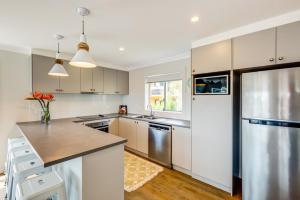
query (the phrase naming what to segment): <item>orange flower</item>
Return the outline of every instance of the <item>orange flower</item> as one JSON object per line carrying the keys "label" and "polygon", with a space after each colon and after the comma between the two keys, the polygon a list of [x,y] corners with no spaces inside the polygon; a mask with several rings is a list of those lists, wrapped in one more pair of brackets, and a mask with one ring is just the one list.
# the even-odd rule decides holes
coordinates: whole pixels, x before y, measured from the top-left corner
{"label": "orange flower", "polygon": [[54,98],[53,94],[49,93],[48,94],[44,94],[42,95],[42,99],[44,99],[50,101],[54,99]]}
{"label": "orange flower", "polygon": [[42,99],[43,95],[41,92],[37,91],[36,90],[33,94],[33,98],[40,99]]}

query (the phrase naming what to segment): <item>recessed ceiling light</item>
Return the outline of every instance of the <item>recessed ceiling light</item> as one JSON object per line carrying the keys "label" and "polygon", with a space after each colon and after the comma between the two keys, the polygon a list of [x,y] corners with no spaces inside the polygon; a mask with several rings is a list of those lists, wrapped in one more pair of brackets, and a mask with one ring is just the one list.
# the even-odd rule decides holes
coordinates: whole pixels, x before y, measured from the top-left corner
{"label": "recessed ceiling light", "polygon": [[120,47],[119,50],[120,51],[125,51],[125,48],[124,47]]}
{"label": "recessed ceiling light", "polygon": [[198,22],[199,21],[199,17],[198,16],[194,16],[189,20],[193,23]]}

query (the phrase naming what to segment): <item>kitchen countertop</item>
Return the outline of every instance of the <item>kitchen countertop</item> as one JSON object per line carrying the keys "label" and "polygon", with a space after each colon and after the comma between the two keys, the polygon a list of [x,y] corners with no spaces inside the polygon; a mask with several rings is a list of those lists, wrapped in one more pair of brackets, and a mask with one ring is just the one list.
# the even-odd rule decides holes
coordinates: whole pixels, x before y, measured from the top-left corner
{"label": "kitchen countertop", "polygon": [[[177,126],[186,128],[190,128],[190,121],[186,120],[177,119],[171,118],[156,117],[156,119],[137,118],[135,117],[137,116],[141,116],[141,114],[134,114],[130,113],[126,115],[122,114],[114,113],[110,113],[112,114],[106,114],[102,116],[104,117],[98,117],[100,118],[96,120],[101,120],[120,117],[132,119],[136,120],[145,121],[152,123],[156,123],[166,125]],[[87,120],[76,118],[75,122],[81,122],[94,121],[92,120]]]}
{"label": "kitchen countertop", "polygon": [[127,140],[123,138],[94,129],[84,126],[79,123],[73,123],[79,118],[66,118],[62,119],[57,119],[51,120],[50,124],[48,125],[43,124],[39,121],[29,122],[23,122],[17,123],[22,133],[31,145],[46,167],[56,164],[79,157],[99,151],[113,146],[122,144],[127,142]]}

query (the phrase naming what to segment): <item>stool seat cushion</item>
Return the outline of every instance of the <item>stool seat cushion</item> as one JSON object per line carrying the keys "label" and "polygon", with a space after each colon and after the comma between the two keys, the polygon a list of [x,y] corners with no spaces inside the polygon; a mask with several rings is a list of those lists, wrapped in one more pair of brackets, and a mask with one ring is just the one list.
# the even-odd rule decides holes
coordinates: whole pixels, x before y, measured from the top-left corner
{"label": "stool seat cushion", "polygon": [[20,199],[29,199],[34,198],[40,195],[44,194],[48,192],[54,191],[59,188],[64,187],[64,182],[57,173],[53,171],[49,173],[38,176],[27,180],[17,186],[17,196],[22,198]]}

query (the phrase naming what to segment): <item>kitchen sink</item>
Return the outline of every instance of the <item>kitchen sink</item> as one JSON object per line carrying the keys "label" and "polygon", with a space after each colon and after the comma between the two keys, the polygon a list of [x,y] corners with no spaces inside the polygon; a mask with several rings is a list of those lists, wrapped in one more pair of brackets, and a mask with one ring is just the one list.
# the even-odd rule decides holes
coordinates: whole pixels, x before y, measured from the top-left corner
{"label": "kitchen sink", "polygon": [[146,115],[142,115],[135,118],[142,119],[149,119],[150,120],[157,119],[157,117]]}

